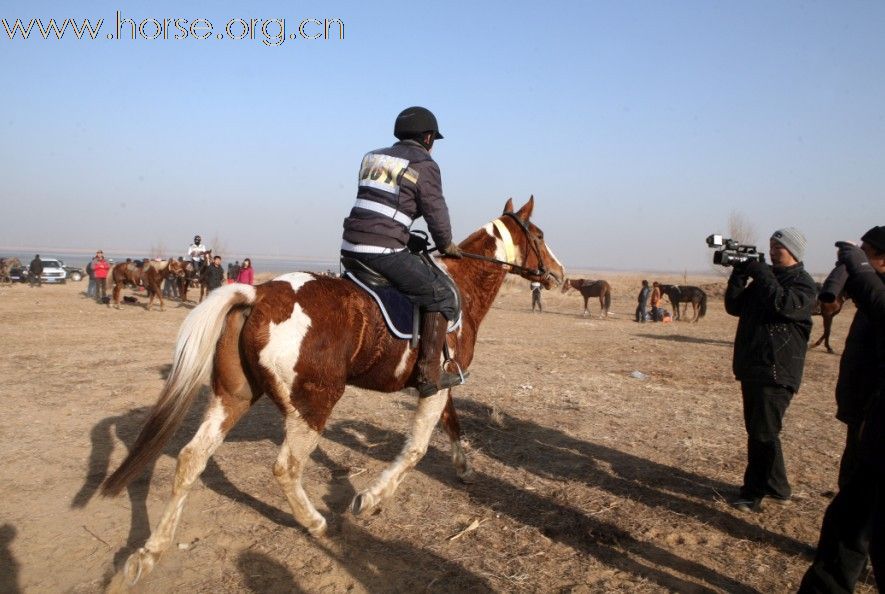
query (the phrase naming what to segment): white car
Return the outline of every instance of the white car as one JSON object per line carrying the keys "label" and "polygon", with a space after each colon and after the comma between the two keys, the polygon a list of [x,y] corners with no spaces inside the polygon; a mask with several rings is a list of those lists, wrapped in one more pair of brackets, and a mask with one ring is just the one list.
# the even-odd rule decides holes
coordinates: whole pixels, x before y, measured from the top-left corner
{"label": "white car", "polygon": [[40,258],[43,265],[43,272],[41,276],[42,282],[47,283],[66,283],[67,273],[64,267],[64,263],[61,259],[45,258]]}

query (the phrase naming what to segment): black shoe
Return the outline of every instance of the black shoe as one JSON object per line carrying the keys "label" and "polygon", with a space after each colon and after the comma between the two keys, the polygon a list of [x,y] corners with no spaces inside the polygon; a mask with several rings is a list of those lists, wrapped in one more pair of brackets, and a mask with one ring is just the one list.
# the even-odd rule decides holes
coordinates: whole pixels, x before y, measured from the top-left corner
{"label": "black shoe", "polygon": [[[424,384],[419,384],[416,386],[420,397],[427,397],[436,394],[438,391],[463,384],[462,378],[457,374],[443,371],[440,376],[438,385],[430,383]],[[469,371],[463,373],[463,379],[466,380],[469,376]]]}
{"label": "black shoe", "polygon": [[731,502],[732,507],[739,511],[747,513],[751,512],[758,513],[762,511],[762,498],[747,498],[741,497]]}

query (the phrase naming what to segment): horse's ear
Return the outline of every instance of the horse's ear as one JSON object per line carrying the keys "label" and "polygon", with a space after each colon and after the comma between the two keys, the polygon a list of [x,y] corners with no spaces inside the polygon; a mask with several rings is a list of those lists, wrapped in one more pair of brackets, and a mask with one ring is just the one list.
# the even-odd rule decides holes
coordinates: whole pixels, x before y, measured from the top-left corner
{"label": "horse's ear", "polygon": [[512,198],[508,198],[507,202],[506,202],[504,207],[503,214],[512,213],[513,211],[513,202]]}
{"label": "horse's ear", "polygon": [[532,194],[527,203],[516,213],[519,218],[525,221],[528,221],[533,211],[534,203],[534,198]]}

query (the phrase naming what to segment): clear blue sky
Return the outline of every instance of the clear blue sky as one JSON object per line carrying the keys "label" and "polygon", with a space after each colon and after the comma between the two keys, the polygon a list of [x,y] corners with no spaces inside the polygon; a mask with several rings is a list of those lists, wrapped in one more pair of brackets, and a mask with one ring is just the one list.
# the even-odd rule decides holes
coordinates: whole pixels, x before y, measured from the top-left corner
{"label": "clear blue sky", "polygon": [[[874,224],[885,224],[885,7],[883,2],[336,2],[94,2],[86,9],[69,3],[7,0],[0,9],[2,19],[105,19],[98,40],[42,40],[35,29],[27,41],[0,36],[3,81],[0,150],[1,250],[26,246],[141,251],[159,247],[181,255],[195,233],[217,240],[234,256],[273,254],[336,260],[342,221],[354,199],[359,161],[365,151],[391,144],[393,118],[404,107],[420,103],[436,112],[446,138],[434,147],[457,238],[496,217],[508,196],[519,202],[536,195],[536,221],[566,266],[653,270],[709,270],[711,255],[703,240],[711,232],[726,232],[729,213],[737,210],[755,227],[761,244],[775,228],[791,225],[804,229],[810,244],[806,260],[811,271],[828,271],[837,239],[856,238]],[[220,31],[230,19],[287,19],[287,35],[304,19],[341,19],[345,40],[291,40],[269,48],[257,40],[108,40],[118,10],[130,19],[207,19]]]}

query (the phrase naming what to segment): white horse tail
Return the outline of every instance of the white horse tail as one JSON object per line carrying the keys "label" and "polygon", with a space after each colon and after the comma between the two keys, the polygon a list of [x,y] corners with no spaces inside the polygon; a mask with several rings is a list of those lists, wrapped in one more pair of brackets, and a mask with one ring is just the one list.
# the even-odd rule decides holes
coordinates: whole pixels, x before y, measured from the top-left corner
{"label": "white horse tail", "polygon": [[217,342],[224,328],[226,314],[235,307],[253,305],[256,298],[256,289],[250,285],[235,283],[217,288],[186,317],[179,331],[174,351],[172,367],[157,401],[153,408],[134,445],[121,465],[102,485],[102,494],[106,496],[116,496],[155,459],[180,426],[202,385],[209,378]]}

